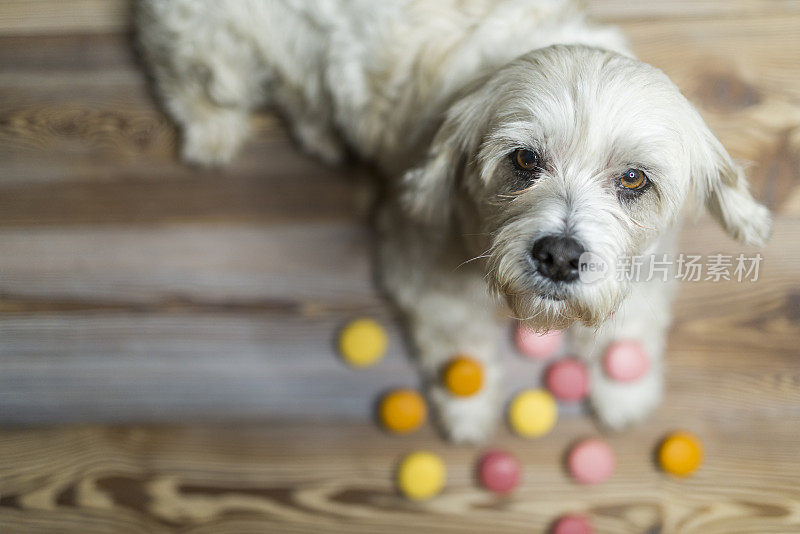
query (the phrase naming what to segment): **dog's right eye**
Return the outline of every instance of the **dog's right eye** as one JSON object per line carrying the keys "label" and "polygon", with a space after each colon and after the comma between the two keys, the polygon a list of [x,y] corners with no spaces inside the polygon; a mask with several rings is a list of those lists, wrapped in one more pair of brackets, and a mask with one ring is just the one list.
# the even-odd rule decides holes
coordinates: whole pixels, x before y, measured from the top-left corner
{"label": "dog's right eye", "polygon": [[537,153],[531,150],[525,149],[517,149],[510,154],[511,160],[516,170],[528,173],[532,172],[539,168],[540,164],[540,159]]}

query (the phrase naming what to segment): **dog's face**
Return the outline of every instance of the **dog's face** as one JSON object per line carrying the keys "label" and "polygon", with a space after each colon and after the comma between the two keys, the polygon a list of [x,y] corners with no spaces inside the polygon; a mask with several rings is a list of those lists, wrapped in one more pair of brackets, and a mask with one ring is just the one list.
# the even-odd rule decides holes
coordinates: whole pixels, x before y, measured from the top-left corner
{"label": "dog's face", "polygon": [[[661,71],[630,58],[586,47],[556,46],[530,53],[505,67],[453,106],[433,143],[425,165],[406,174],[406,204],[411,212],[433,224],[445,225],[457,218],[460,227],[484,235],[487,259],[487,275],[492,287],[505,297],[515,314],[537,328],[562,328],[576,320],[596,326],[616,310],[630,286],[613,272],[620,257],[642,254],[653,239],[672,225],[691,191],[696,194],[730,233],[745,243],[762,243],[769,231],[769,213],[750,197],[742,170],[732,160],[680,92]],[[580,277],[581,260],[602,260],[612,273],[590,283]]]}

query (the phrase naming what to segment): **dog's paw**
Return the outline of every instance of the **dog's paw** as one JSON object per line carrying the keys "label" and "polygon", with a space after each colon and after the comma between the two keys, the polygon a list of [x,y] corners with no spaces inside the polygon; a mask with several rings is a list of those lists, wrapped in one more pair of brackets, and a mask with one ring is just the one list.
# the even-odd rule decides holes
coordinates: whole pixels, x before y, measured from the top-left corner
{"label": "dog's paw", "polygon": [[225,165],[229,163],[240,148],[248,134],[249,124],[247,115],[237,110],[221,110],[201,121],[188,123],[183,129],[182,159],[188,163],[204,167],[212,167]]}
{"label": "dog's paw", "polygon": [[618,431],[641,421],[651,414],[661,404],[662,394],[662,384],[658,374],[652,372],[636,382],[615,382],[603,376],[593,377],[592,389],[590,398],[593,410],[599,422],[606,428]]}
{"label": "dog's paw", "polygon": [[440,386],[436,385],[430,388],[428,396],[431,402],[435,417],[442,431],[449,440],[458,443],[482,443],[489,439],[493,434],[497,425],[499,409],[489,392],[484,391],[470,397],[456,397]]}

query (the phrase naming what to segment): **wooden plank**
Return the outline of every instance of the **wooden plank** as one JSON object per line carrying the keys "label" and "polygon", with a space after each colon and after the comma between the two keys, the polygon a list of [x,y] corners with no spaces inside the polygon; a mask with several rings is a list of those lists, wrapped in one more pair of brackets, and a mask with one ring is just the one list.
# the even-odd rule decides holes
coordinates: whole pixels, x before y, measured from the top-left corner
{"label": "wooden plank", "polygon": [[[0,327],[3,332],[3,367],[0,392],[0,421],[22,423],[69,421],[166,421],[247,419],[255,417],[312,418],[323,416],[369,419],[373,396],[392,386],[414,386],[416,380],[403,352],[399,334],[392,328],[392,349],[380,367],[357,373],[338,361],[332,349],[345,314],[311,310],[296,314],[281,310],[247,311],[233,307],[231,311],[147,312],[68,313],[6,316]],[[386,323],[386,314],[376,307],[371,315],[382,316]]]}
{"label": "wooden plank", "polygon": [[[226,421],[268,417],[285,419],[312,420],[323,418],[369,420],[379,393],[395,387],[417,387],[418,380],[400,334],[388,313],[373,303],[348,312],[307,309],[294,314],[280,309],[251,311],[233,306],[227,312],[218,310],[133,313],[124,311],[97,313],[74,312],[7,315],[1,320],[3,369],[0,379],[0,422],[21,424],[62,422],[187,421]],[[390,326],[390,351],[379,366],[356,372],[339,361],[333,348],[338,329],[355,313],[368,314]],[[509,345],[508,386],[510,392],[537,384],[542,367],[513,356]]]}
{"label": "wooden plank", "polygon": [[212,224],[216,222],[258,224],[326,221],[332,223],[365,219],[366,206],[359,205],[357,191],[340,175],[330,171],[309,172],[308,165],[299,164],[291,171],[291,148],[287,146],[283,156],[276,154],[273,170],[279,169],[280,174],[240,168],[234,174],[217,171],[198,173],[181,168],[167,169],[168,179],[155,168],[153,174],[139,174],[147,165],[138,165],[133,176],[126,171],[115,172],[108,166],[96,165],[96,182],[87,176],[87,182],[47,183],[16,184],[0,188],[0,226],[31,226],[140,225],[148,226],[181,223]]}
{"label": "wooden plank", "polygon": [[[474,463],[481,448],[446,446],[427,431],[402,439],[384,435],[371,426],[324,421],[308,424],[271,423],[251,426],[79,428],[8,430],[0,432],[0,476],[3,480],[0,520],[10,532],[216,532],[409,532],[543,532],[559,514],[579,511],[590,516],[599,533],[658,532],[673,534],[787,533],[799,529],[800,488],[797,484],[796,433],[790,426],[768,427],[772,439],[764,440],[757,434],[767,427],[755,419],[746,418],[748,433],[731,433],[726,425],[662,415],[651,426],[607,438],[617,453],[618,467],[611,481],[599,487],[577,487],[560,468],[563,451],[573,440],[596,432],[586,421],[562,420],[551,435],[531,443],[502,433],[493,444],[512,451],[524,462],[523,484],[510,497],[496,497],[479,490],[474,483]],[[445,493],[430,502],[411,503],[396,495],[391,482],[395,462],[405,452],[422,447],[442,454],[449,472]],[[677,424],[695,429],[704,439],[708,457],[703,468],[693,479],[675,480],[658,473],[651,463],[652,449],[665,430]]]}
{"label": "wooden plank", "polygon": [[70,0],[66,2],[62,0],[3,0],[0,4],[0,35],[26,35],[79,33],[90,32],[95,33],[124,31],[129,28],[130,13],[133,3],[129,0]]}
{"label": "wooden plank", "polygon": [[[103,33],[127,31],[130,26],[130,14],[134,0],[71,0],[67,2],[56,0],[3,0],[0,4],[0,35],[46,35],[76,33]],[[795,13],[800,11],[800,3],[796,0],[775,0],[768,2],[760,0],[660,0],[651,0],[632,3],[624,0],[582,0],[592,14],[601,19],[613,20],[714,17],[742,17],[765,13]]]}
{"label": "wooden plank", "polygon": [[617,22],[636,20],[649,20],[653,21],[669,19],[711,19],[716,21],[722,18],[740,18],[763,14],[786,14],[800,12],[800,2],[794,0],[765,2],[761,0],[736,0],[732,1],[718,0],[667,0],[663,1],[649,0],[634,2],[623,0],[579,0],[596,19]]}
{"label": "wooden plank", "polygon": [[0,231],[0,248],[4,252],[0,258],[0,290],[7,296],[83,299],[136,304],[176,298],[201,301],[209,299],[288,301],[294,303],[311,302],[357,302],[372,293],[369,267],[367,230],[354,224],[325,221],[260,227],[217,224],[145,228],[131,227],[44,229],[25,228]]}

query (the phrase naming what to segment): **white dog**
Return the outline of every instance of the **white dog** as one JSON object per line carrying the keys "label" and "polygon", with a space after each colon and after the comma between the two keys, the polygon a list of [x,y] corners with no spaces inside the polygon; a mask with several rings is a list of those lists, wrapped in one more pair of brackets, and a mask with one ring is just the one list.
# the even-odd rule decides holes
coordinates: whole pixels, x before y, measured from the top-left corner
{"label": "white dog", "polygon": [[[283,113],[303,148],[330,163],[341,161],[344,146],[380,168],[388,183],[389,198],[381,212],[381,270],[384,286],[406,316],[424,384],[444,432],[455,441],[479,441],[489,436],[501,412],[502,391],[497,341],[507,331],[500,303],[535,329],[567,328],[568,349],[588,363],[592,380],[591,405],[602,423],[616,429],[643,418],[660,403],[662,391],[662,352],[669,319],[670,283],[621,280],[613,275],[589,284],[579,277],[580,258],[585,251],[612,263],[627,255],[672,253],[676,222],[689,196],[704,204],[727,232],[744,243],[762,244],[769,234],[770,214],[749,195],[745,176],[673,83],[659,70],[635,60],[617,29],[593,24],[567,0],[142,0],[138,10],[139,39],[166,108],[182,130],[184,160],[203,165],[226,164],[246,138],[251,111],[267,103]],[[633,383],[614,382],[603,375],[598,355],[617,338],[639,340],[649,353],[651,365],[646,377]],[[487,381],[476,396],[455,399],[437,383],[441,364],[457,353],[468,353],[484,363]]]}

